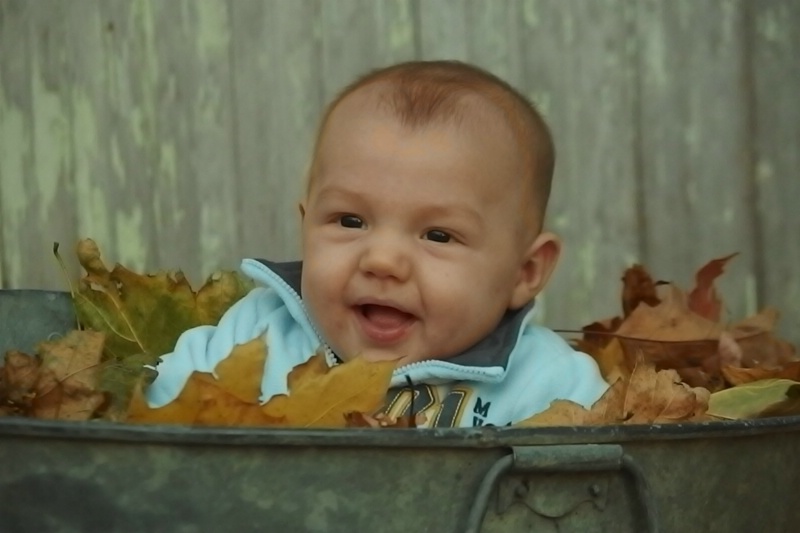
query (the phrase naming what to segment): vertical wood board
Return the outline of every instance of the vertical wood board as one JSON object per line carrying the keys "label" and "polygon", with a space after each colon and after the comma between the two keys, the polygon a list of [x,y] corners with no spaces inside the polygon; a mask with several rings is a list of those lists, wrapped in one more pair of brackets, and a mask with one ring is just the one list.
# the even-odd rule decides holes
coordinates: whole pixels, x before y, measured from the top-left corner
{"label": "vertical wood board", "polygon": [[704,2],[701,10],[692,0],[678,0],[670,2],[644,2],[637,4],[641,39],[640,62],[641,103],[640,126],[644,210],[647,220],[644,257],[655,277],[672,281],[689,290],[694,285],[694,272],[709,260],[736,252],[741,254],[732,261],[719,285],[726,304],[726,319],[739,319],[754,311],[757,304],[754,250],[754,225],[748,197],[749,186],[751,133],[748,129],[747,112],[748,94],[743,82],[744,29],[742,3],[718,0]]}
{"label": "vertical wood board", "polygon": [[234,68],[235,151],[238,168],[238,211],[235,215],[239,226],[238,250],[241,256],[264,257],[274,260],[296,259],[300,252],[298,203],[301,199],[312,138],[321,108],[321,30],[319,24],[320,5],[318,1],[305,0],[277,4],[249,0],[231,2],[232,40],[231,60]]}
{"label": "vertical wood board", "polygon": [[556,169],[546,227],[560,235],[564,243],[562,257],[552,280],[541,299],[547,325],[554,328],[578,329],[589,322],[619,313],[620,277],[626,267],[640,259],[635,154],[635,92],[630,37],[634,23],[629,5],[623,0],[601,4],[572,1],[534,0],[519,3],[517,15],[523,89],[538,106],[551,126],[557,150]]}
{"label": "vertical wood board", "polygon": [[780,332],[792,341],[796,346],[800,346],[800,210],[797,205],[800,200],[800,59],[800,5],[796,2],[751,2],[752,53],[750,57],[752,71],[754,141],[756,153],[754,198],[747,198],[756,204],[759,220],[756,250],[761,262],[761,306],[776,306],[781,312]]}

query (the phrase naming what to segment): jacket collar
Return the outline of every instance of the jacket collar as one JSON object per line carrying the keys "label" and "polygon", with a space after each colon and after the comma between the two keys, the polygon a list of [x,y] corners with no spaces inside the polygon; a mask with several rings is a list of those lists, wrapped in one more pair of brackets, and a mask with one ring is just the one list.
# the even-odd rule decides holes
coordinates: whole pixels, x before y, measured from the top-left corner
{"label": "jacket collar", "polygon": [[[520,330],[523,326],[534,305],[533,301],[518,310],[506,312],[497,327],[487,336],[460,354],[447,359],[448,363],[469,367],[498,367],[507,368],[509,358],[516,344]],[[274,262],[261,259],[256,259],[283,279],[302,299],[301,287],[302,261],[280,262]]]}

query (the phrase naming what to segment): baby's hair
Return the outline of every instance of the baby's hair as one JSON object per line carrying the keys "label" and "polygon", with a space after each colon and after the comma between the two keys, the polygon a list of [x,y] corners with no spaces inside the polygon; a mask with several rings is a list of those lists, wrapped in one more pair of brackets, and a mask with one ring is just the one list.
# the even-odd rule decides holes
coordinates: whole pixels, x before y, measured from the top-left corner
{"label": "baby's hair", "polygon": [[531,181],[539,218],[543,217],[550,193],[555,161],[555,150],[549,127],[535,107],[526,97],[503,80],[483,69],[462,62],[441,60],[437,61],[415,61],[398,64],[369,72],[344,88],[327,107],[318,130],[314,152],[314,161],[328,120],[340,102],[353,93],[368,86],[379,85],[380,105],[396,117],[400,123],[411,128],[423,127],[438,121],[460,123],[466,118],[470,110],[464,97],[476,96],[489,102],[501,112],[521,150],[526,172]]}

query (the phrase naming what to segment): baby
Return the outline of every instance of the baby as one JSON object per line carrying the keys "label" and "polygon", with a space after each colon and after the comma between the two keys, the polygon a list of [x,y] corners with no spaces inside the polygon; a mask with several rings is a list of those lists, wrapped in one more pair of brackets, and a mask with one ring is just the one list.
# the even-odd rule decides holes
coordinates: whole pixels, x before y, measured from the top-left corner
{"label": "baby", "polygon": [[[555,399],[568,399],[588,407],[608,388],[591,357],[572,350],[556,333],[530,322],[534,299],[548,281],[561,251],[558,237],[542,229],[554,166],[554,148],[547,125],[531,104],[508,84],[481,69],[456,61],[406,62],[370,73],[346,88],[328,107],[318,131],[305,197],[301,205],[303,262],[282,263],[245,259],[241,269],[259,285],[225,314],[218,325],[195,328],[181,335],[174,352],[163,356],[158,376],[147,392],[151,407],[164,405],[177,397],[193,370],[209,372],[238,345],[264,334],[269,351],[262,386],[262,401],[287,392],[287,373],[322,348],[331,365],[357,357],[398,362],[384,413],[393,416],[422,412],[428,427],[464,427],[513,424],[547,408]],[[405,387],[408,377],[415,386],[413,393]]]}

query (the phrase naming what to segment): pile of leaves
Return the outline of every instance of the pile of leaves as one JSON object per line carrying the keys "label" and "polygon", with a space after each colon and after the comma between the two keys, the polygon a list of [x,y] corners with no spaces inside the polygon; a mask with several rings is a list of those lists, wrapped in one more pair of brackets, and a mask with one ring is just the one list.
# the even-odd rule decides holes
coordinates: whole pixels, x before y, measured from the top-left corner
{"label": "pile of leaves", "polygon": [[548,410],[520,423],[525,426],[591,424],[631,424],[697,421],[800,414],[800,361],[795,361],[794,347],[774,335],[778,314],[772,307],[739,322],[725,323],[721,317],[724,306],[714,284],[734,255],[713,260],[698,270],[695,277],[695,287],[687,293],[672,283],[654,280],[644,267],[635,264],[623,274],[622,315],[596,322],[584,327],[583,334],[576,347],[594,357],[604,377],[612,386],[589,411],[570,401],[555,401]]}
{"label": "pile of leaves", "polygon": [[[56,397],[91,396],[98,405],[90,409],[88,404],[79,413],[70,407],[47,411],[47,418],[85,419],[101,417],[112,420],[124,420],[134,386],[141,380],[153,379],[145,365],[155,364],[160,356],[172,350],[179,335],[187,329],[204,324],[216,324],[224,312],[251,288],[252,284],[231,271],[213,274],[198,291],[194,292],[182,272],[160,272],[156,274],[139,275],[118,264],[110,272],[103,263],[97,243],[90,239],[79,241],[76,250],[77,259],[86,273],[70,290],[78,321],[78,328],[59,341],[40,343],[36,354],[11,353],[6,355],[0,383],[0,413],[43,417],[41,402],[54,403]],[[53,252],[60,261],[57,244]]]}
{"label": "pile of leaves", "polygon": [[[155,374],[146,365],[155,365],[159,356],[171,351],[180,333],[201,324],[216,324],[224,312],[251,288],[250,283],[231,271],[214,274],[195,292],[180,271],[140,275],[120,265],[107,269],[93,240],[82,240],[77,247],[77,257],[86,274],[70,288],[80,326],[59,340],[42,342],[34,355],[9,351],[0,370],[0,415],[72,420],[103,419],[136,423],[171,423],[218,426],[343,427],[415,427],[423,421],[409,415],[399,420],[376,414],[382,408],[394,364],[356,359],[330,369],[320,353],[293,369],[288,378],[288,394],[275,396],[262,405],[258,400],[268,351],[262,336],[238,347],[210,373],[194,372],[176,400],[158,409],[149,408],[142,393]],[[739,322],[727,323],[721,320],[723,305],[713,284],[732,256],[712,261],[698,271],[695,288],[687,293],[671,283],[656,282],[642,266],[633,266],[623,274],[622,315],[587,325],[575,346],[595,358],[610,389],[588,410],[568,401],[555,401],[547,411],[521,422],[519,426],[660,423],[800,414],[800,363],[794,359],[794,348],[773,335],[778,313],[770,308]]]}

